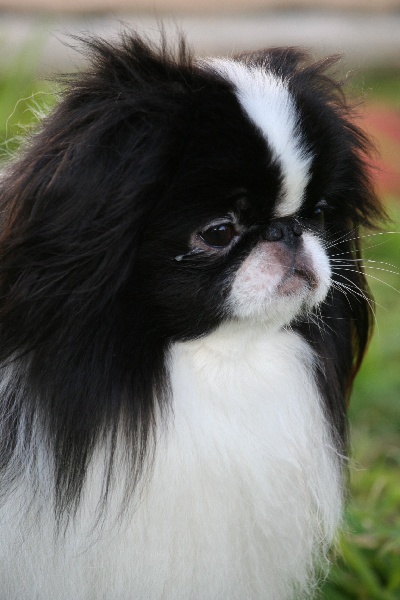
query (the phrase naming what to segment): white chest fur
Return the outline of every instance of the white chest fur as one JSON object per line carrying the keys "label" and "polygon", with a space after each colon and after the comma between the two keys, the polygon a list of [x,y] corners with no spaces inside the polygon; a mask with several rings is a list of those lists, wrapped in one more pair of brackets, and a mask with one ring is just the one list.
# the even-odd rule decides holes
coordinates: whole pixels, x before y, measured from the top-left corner
{"label": "white chest fur", "polygon": [[0,597],[15,600],[284,600],[307,590],[313,583],[311,575],[316,553],[324,550],[331,541],[341,513],[340,462],[333,448],[313,377],[313,354],[297,334],[286,331],[272,333],[258,329],[225,326],[211,335],[196,341],[176,345],[171,352],[170,362],[173,396],[172,409],[166,421],[160,422],[153,473],[144,490],[135,512],[127,513],[117,526],[110,515],[90,537],[87,515],[96,504],[96,490],[89,488],[85,491],[85,509],[61,540],[54,542],[52,517],[43,509],[39,515],[32,509],[25,518],[19,511],[17,498],[27,493],[23,486],[0,510],[2,529],[0,536]]}

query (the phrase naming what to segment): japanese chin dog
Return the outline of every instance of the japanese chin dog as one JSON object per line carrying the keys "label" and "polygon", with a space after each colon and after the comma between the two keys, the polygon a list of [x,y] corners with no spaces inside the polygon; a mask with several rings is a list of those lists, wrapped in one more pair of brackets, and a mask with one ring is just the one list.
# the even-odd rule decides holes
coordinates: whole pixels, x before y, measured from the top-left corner
{"label": "japanese chin dog", "polygon": [[334,59],[312,62],[305,51],[291,48],[268,49],[224,59],[194,59],[182,41],[174,51],[164,42],[154,45],[134,34],[125,35],[116,44],[91,38],[86,45],[92,60],[85,72],[69,78],[63,99],[6,169],[1,182],[0,299],[1,379],[0,452],[0,597],[5,600],[284,600],[311,596],[341,518],[346,460],[346,402],[370,334],[371,302],[360,258],[358,227],[373,226],[383,213],[371,187],[367,166],[368,141],[356,123],[339,85],[326,73]]}

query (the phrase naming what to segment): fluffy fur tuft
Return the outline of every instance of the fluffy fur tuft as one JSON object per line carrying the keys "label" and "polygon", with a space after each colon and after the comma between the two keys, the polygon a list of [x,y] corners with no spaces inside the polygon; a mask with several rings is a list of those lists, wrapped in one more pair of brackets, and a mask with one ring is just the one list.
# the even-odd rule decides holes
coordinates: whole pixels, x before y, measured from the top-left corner
{"label": "fluffy fur tuft", "polygon": [[292,48],[264,50],[227,59],[196,61],[182,41],[174,54],[163,41],[158,49],[134,34],[123,36],[119,44],[94,39],[84,42],[92,60],[87,71],[70,78],[63,100],[42,125],[1,179],[0,298],[1,360],[0,469],[1,484],[0,595],[10,600],[33,597],[43,600],[230,598],[285,600],[312,592],[315,561],[328,548],[340,518],[342,491],[342,457],[346,447],[345,409],[352,382],[363,356],[371,330],[370,296],[361,263],[343,276],[332,268],[331,256],[360,258],[358,227],[371,227],[384,214],[372,190],[365,165],[369,147],[338,84],[326,74],[334,59],[311,63],[306,52]]}

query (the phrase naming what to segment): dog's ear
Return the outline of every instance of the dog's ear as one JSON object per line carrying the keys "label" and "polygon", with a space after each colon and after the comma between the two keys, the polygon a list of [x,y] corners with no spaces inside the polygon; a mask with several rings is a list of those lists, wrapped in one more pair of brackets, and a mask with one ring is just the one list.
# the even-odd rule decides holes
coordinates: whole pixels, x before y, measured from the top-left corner
{"label": "dog's ear", "polygon": [[[49,421],[50,441],[54,446],[58,502],[62,507],[79,496],[89,458],[100,435],[117,429],[121,410],[127,411],[131,418],[129,428],[133,458],[132,482],[140,468],[152,417],[154,384],[162,380],[163,348],[142,344],[137,329],[141,325],[139,311],[132,301],[132,272],[146,221],[168,182],[159,173],[167,174],[168,148],[166,130],[174,121],[182,96],[190,87],[190,58],[183,44],[175,57],[163,46],[158,50],[135,37],[127,37],[115,47],[104,41],[89,40],[90,65],[85,72],[69,78],[63,99],[31,138],[17,160],[10,165],[0,184],[2,227],[0,242],[0,324],[2,337],[0,360],[5,361],[24,355],[24,389],[10,390],[9,401],[16,415],[16,393],[24,402],[24,414],[30,428],[36,420],[40,402]],[[135,376],[134,367],[148,373],[147,381]],[[16,417],[14,439],[18,438]]]}
{"label": "dog's ear", "polygon": [[[19,159],[9,168],[1,186],[1,201],[4,224],[0,246],[2,265],[1,279],[4,317],[16,304],[29,306],[29,311],[24,308],[17,318],[19,323],[24,322],[27,338],[30,330],[40,331],[43,338],[56,320],[68,321],[66,314],[76,301],[79,314],[102,315],[128,277],[146,219],[168,182],[158,174],[168,172],[164,163],[168,158],[165,130],[173,121],[186,86],[180,63],[189,70],[190,56],[183,44],[175,58],[163,45],[159,51],[136,37],[125,37],[118,47],[97,39],[86,42],[92,62],[86,71],[69,79],[64,97],[53,113],[44,120],[40,130],[32,138]],[[6,311],[3,298],[8,298]]]}

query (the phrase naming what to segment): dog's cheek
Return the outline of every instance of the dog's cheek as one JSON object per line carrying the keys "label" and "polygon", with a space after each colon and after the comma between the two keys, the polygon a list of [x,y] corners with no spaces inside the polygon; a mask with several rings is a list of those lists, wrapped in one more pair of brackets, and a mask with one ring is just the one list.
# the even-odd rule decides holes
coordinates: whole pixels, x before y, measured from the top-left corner
{"label": "dog's cheek", "polygon": [[322,302],[325,298],[331,285],[331,277],[332,273],[329,258],[323,247],[322,242],[315,236],[309,233],[303,233],[304,250],[312,265],[312,269],[316,276],[317,285],[313,294],[310,298],[310,305],[315,306]]}

